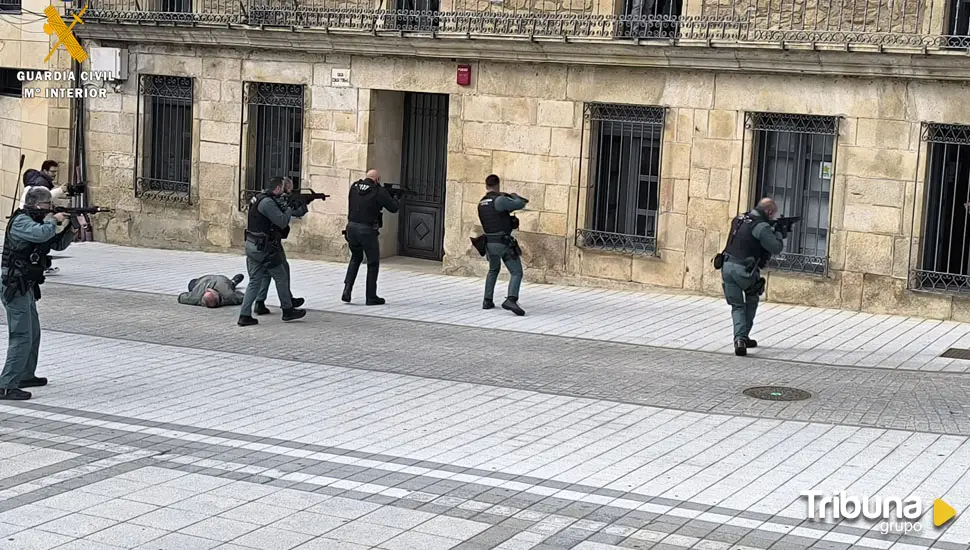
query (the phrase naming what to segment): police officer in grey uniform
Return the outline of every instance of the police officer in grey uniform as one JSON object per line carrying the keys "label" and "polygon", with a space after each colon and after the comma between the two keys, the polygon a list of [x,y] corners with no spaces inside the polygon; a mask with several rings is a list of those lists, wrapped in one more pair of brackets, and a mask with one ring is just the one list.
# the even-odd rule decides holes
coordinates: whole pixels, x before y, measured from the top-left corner
{"label": "police officer in grey uniform", "polygon": [[265,279],[272,278],[275,282],[282,309],[282,321],[290,321],[303,318],[307,312],[295,306],[290,290],[289,274],[283,264],[285,257],[282,251],[282,234],[288,228],[293,212],[292,208],[282,208],[276,199],[282,194],[284,186],[284,178],[274,177],[264,184],[264,189],[250,200],[245,248],[249,278],[237,323],[240,327],[258,324],[257,320],[252,317],[252,307]]}
{"label": "police officer in grey uniform", "polygon": [[380,183],[380,173],[372,169],[367,172],[365,179],[353,183],[350,188],[348,200],[348,223],[345,230],[345,234],[351,254],[345,279],[345,284],[341,299],[345,302],[351,302],[352,292],[360,266],[366,255],[367,271],[365,294],[367,305],[382,305],[386,303],[385,299],[377,296],[377,284],[380,257],[379,230],[382,225],[382,210],[386,209],[393,214],[399,210],[399,204]]}
{"label": "police officer in grey uniform", "polygon": [[512,233],[518,226],[518,220],[510,213],[524,208],[529,201],[515,194],[508,194],[500,192],[500,178],[494,174],[486,177],[486,193],[478,205],[478,214],[486,239],[486,253],[490,264],[485,286],[483,309],[494,309],[493,292],[503,262],[510,273],[510,278],[506,300],[502,303],[502,308],[521,316],[525,315],[525,311],[518,305],[518,296],[523,274],[520,249]]}
{"label": "police officer in grey uniform", "polygon": [[76,232],[69,224],[59,234],[57,224],[67,218],[64,213],[51,214],[53,196],[47,188],[37,186],[27,190],[23,209],[16,210],[6,227],[0,269],[2,276],[2,301],[6,314],[9,338],[6,358],[0,378],[0,400],[28,400],[32,395],[21,388],[45,386],[48,379],[36,376],[41,330],[36,303],[41,297],[40,287],[45,281],[45,272],[51,265],[50,250],[63,251],[75,240]]}
{"label": "police officer in grey uniform", "polygon": [[722,280],[725,299],[732,308],[732,313],[735,355],[742,356],[747,355],[747,349],[757,347],[757,342],[749,338],[760,299],[765,287],[765,279],[761,276],[760,269],[764,267],[771,255],[780,253],[783,249],[783,239],[787,236],[775,230],[770,222],[778,217],[778,209],[776,204],[771,198],[763,198],[753,210],[734,219],[728,242],[723,253]]}
{"label": "police officer in grey uniform", "polygon": [[[281,208],[283,209],[292,204],[292,216],[294,218],[301,218],[308,213],[308,205],[304,203],[291,204],[290,198],[294,187],[293,179],[283,176],[284,190],[277,201]],[[255,315],[267,315],[272,312],[266,307],[265,302],[267,298],[270,284],[270,278],[266,278],[261,286],[254,305],[253,311]],[[290,273],[290,267],[285,253],[285,249],[281,247],[281,253],[283,257],[282,265],[286,271],[288,278]],[[304,304],[304,298],[292,297],[293,307],[298,308]],[[289,232],[289,227],[283,231],[282,239],[287,239]]]}

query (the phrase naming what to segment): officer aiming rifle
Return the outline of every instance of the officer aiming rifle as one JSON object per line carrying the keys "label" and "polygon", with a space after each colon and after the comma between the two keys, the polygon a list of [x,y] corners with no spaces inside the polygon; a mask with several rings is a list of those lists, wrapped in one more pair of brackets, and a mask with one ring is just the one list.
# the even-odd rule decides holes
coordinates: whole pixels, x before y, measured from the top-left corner
{"label": "officer aiming rifle", "polygon": [[[32,395],[23,389],[47,385],[47,379],[36,375],[41,332],[36,302],[41,298],[40,286],[46,281],[45,271],[51,266],[50,252],[65,250],[76,238],[77,216],[112,211],[102,207],[80,208],[54,207],[50,190],[39,185],[26,190],[24,198],[25,208],[13,211],[5,231],[2,258],[2,291],[0,295],[6,313],[9,337],[6,360],[0,378],[0,400],[28,400]],[[59,231],[57,224],[69,217],[73,223]]]}
{"label": "officer aiming rifle", "polygon": [[714,258],[714,268],[722,270],[722,280],[725,299],[732,309],[735,355],[742,356],[747,355],[747,349],[757,347],[757,341],[749,338],[758,306],[759,300],[765,289],[766,281],[759,272],[765,266],[772,255],[781,253],[784,245],[783,240],[798,218],[778,218],[778,205],[770,198],[763,198],[754,209],[735,218],[732,222],[731,230],[725,249]]}
{"label": "officer aiming rifle", "polygon": [[495,307],[493,299],[494,290],[503,262],[510,274],[507,296],[501,307],[519,316],[524,316],[525,312],[518,303],[519,293],[523,272],[520,247],[512,233],[519,228],[519,220],[511,213],[525,208],[529,201],[515,194],[502,193],[500,189],[500,178],[496,175],[492,174],[487,176],[485,181],[486,193],[480,200],[478,206],[478,214],[484,235],[472,239],[472,243],[482,256],[486,256],[490,262],[484,290],[483,309],[491,309]]}

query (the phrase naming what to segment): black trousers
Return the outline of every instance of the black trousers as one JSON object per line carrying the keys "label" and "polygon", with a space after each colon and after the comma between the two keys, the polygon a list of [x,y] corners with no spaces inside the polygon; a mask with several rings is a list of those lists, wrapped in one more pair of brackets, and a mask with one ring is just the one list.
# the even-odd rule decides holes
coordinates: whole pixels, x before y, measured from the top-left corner
{"label": "black trousers", "polygon": [[367,266],[366,287],[366,298],[372,298],[377,297],[377,282],[379,270],[380,250],[378,237],[380,232],[372,226],[351,222],[346,226],[346,237],[351,253],[351,257],[344,283],[352,287],[356,280],[360,266],[366,255]]}

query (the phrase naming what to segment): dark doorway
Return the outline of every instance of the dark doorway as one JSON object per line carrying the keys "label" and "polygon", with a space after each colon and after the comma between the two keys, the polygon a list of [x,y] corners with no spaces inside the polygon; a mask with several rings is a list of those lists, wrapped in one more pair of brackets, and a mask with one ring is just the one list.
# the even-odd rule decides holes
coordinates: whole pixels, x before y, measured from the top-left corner
{"label": "dark doorway", "polygon": [[448,116],[449,96],[445,94],[432,94],[407,92],[405,96],[403,129],[402,182],[410,192],[404,198],[400,213],[399,232],[401,255],[439,261],[443,258],[444,216],[448,134]]}

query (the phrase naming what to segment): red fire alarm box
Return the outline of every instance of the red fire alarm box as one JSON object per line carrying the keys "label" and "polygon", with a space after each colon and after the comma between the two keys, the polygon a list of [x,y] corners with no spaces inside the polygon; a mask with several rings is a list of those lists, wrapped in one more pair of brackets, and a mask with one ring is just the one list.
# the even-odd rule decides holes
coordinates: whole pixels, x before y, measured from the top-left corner
{"label": "red fire alarm box", "polygon": [[471,81],[471,69],[470,65],[461,64],[457,68],[457,84],[462,86],[466,86],[470,85]]}

